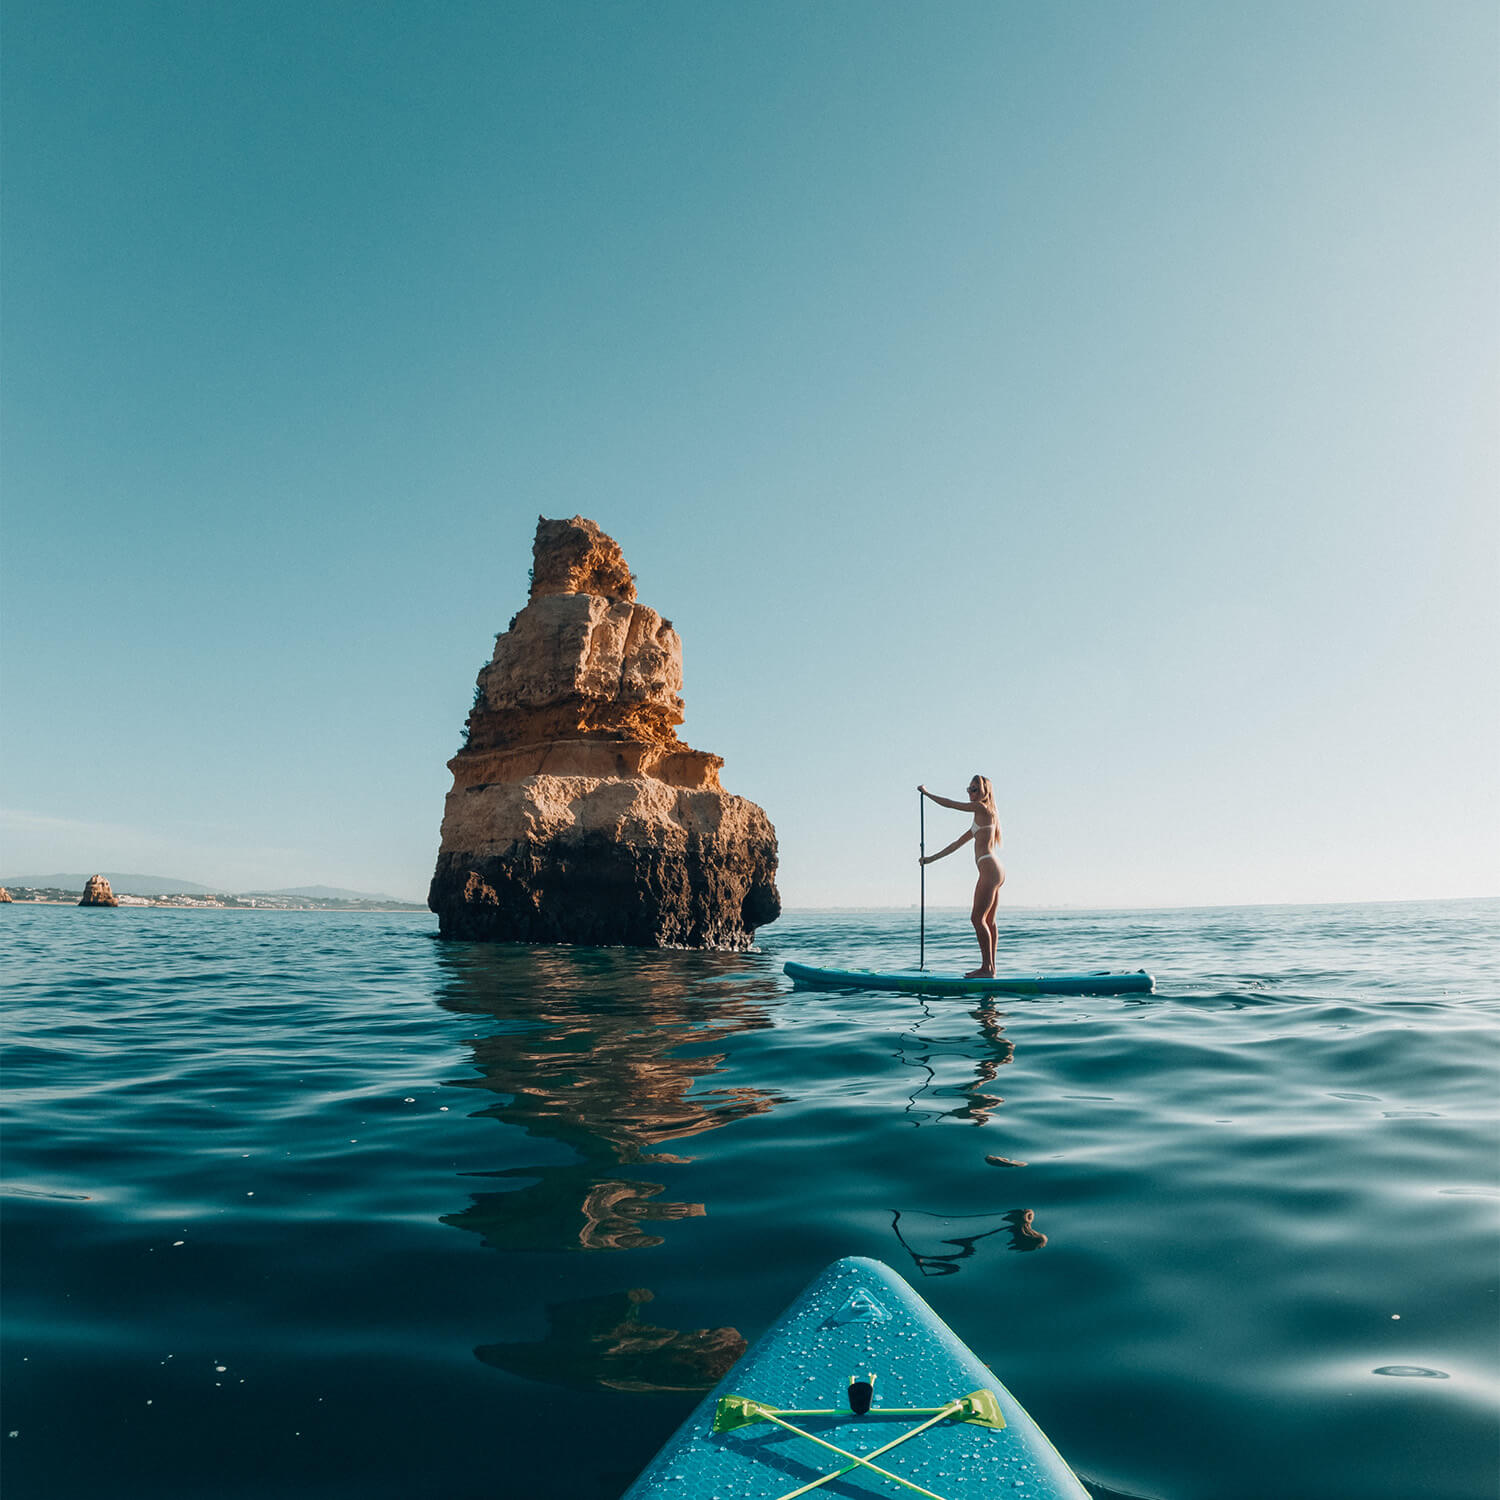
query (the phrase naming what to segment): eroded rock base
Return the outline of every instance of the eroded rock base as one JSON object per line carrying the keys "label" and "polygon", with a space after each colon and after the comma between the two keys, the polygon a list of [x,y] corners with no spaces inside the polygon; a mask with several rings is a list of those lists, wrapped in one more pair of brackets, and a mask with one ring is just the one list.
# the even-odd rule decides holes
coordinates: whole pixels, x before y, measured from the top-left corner
{"label": "eroded rock base", "polygon": [[518,843],[505,852],[480,856],[446,853],[440,855],[429,896],[442,937],[468,940],[599,946],[675,947],[741,950],[751,947],[755,928],[775,920],[781,908],[774,884],[775,847],[746,850],[731,861],[686,839],[679,850],[625,845],[601,834],[584,834],[579,840],[538,846]]}

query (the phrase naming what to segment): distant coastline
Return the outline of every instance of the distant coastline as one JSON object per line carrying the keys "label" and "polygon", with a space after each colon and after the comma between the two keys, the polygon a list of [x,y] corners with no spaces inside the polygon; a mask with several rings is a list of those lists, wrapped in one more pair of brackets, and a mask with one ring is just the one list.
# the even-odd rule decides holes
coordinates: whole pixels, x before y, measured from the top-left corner
{"label": "distant coastline", "polygon": [[[214,893],[205,889],[144,895],[118,889],[114,891],[120,907],[186,910],[235,910],[240,911],[429,913],[425,905],[377,895],[338,897],[319,897],[299,892]],[[1085,912],[1131,913],[1141,916],[1165,912],[1324,908],[1367,906],[1402,907],[1500,901],[1500,895],[1273,903],[1231,903],[1203,906],[1134,906],[1014,905],[1011,911],[1037,917],[1074,915]],[[12,901],[0,900],[0,914],[7,905],[78,907],[84,889],[19,884],[4,885]],[[907,912],[914,918],[919,910],[916,902],[904,905],[870,906],[790,905],[784,909],[790,915],[882,913]],[[968,910],[967,906],[928,903],[928,917]]]}
{"label": "distant coastline", "polygon": [[[160,908],[184,910],[218,910],[304,912],[427,912],[427,906],[381,898],[322,898],[294,895],[260,894],[177,893],[146,896],[116,891],[119,908]],[[82,896],[82,888],[70,891],[61,887],[7,886],[12,904],[77,907]]]}

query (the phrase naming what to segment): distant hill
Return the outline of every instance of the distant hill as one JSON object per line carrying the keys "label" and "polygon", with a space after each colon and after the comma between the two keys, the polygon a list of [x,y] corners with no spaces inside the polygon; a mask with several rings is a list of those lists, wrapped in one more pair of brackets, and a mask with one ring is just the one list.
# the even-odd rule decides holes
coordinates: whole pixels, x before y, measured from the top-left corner
{"label": "distant hill", "polygon": [[225,894],[224,888],[206,886],[192,881],[139,874],[91,871],[83,874],[55,874],[31,876],[0,877],[0,885],[82,892],[92,874],[99,873],[108,881],[114,893],[144,896]]}
{"label": "distant hill", "polygon": [[314,886],[273,890],[259,890],[241,893],[245,895],[291,897],[325,900],[361,901],[403,904],[411,904],[385,894],[364,892],[318,885]]}

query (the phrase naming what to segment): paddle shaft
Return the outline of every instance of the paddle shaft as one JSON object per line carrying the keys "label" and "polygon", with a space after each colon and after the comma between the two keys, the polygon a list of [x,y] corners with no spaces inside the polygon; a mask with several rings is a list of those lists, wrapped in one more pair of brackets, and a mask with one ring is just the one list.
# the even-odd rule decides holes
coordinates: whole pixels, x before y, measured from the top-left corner
{"label": "paddle shaft", "polygon": [[[919,864],[920,874],[919,958],[919,971],[925,968],[925,863]],[[925,860],[925,797],[919,789],[919,849],[921,857]]]}

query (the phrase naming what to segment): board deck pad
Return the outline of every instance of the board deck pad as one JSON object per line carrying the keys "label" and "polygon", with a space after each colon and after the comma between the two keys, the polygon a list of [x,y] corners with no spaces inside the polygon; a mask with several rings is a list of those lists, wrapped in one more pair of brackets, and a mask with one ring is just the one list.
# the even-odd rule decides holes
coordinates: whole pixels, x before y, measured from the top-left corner
{"label": "board deck pad", "polygon": [[[689,1500],[778,1500],[848,1465],[848,1460],[765,1419],[738,1424],[744,1403],[756,1403],[786,1414],[788,1422],[850,1454],[859,1455],[942,1500],[1005,1496],[1023,1500],[1088,1500],[1088,1494],[1045,1436],[998,1379],[896,1272],[874,1259],[850,1257],[837,1261],[818,1276],[693,1412],[628,1490],[622,1500],[654,1500],[667,1495]],[[858,1466],[808,1493],[848,1500],[917,1495],[917,1490]],[[966,1409],[979,1420],[944,1419],[875,1458],[875,1452],[928,1418],[896,1413],[895,1408],[927,1411],[985,1392]],[[859,1418],[848,1409],[849,1381],[875,1374],[870,1412]],[[809,1409],[833,1409],[832,1415],[791,1415]],[[991,1425],[997,1410],[1004,1427]]]}
{"label": "board deck pad", "polygon": [[923,971],[887,972],[820,968],[789,961],[782,970],[798,986],[817,988],[893,990],[916,994],[999,995],[1110,995],[1154,992],[1154,977],[1143,970],[1126,973],[1097,972],[1084,974],[999,976],[983,979],[970,979]]}

